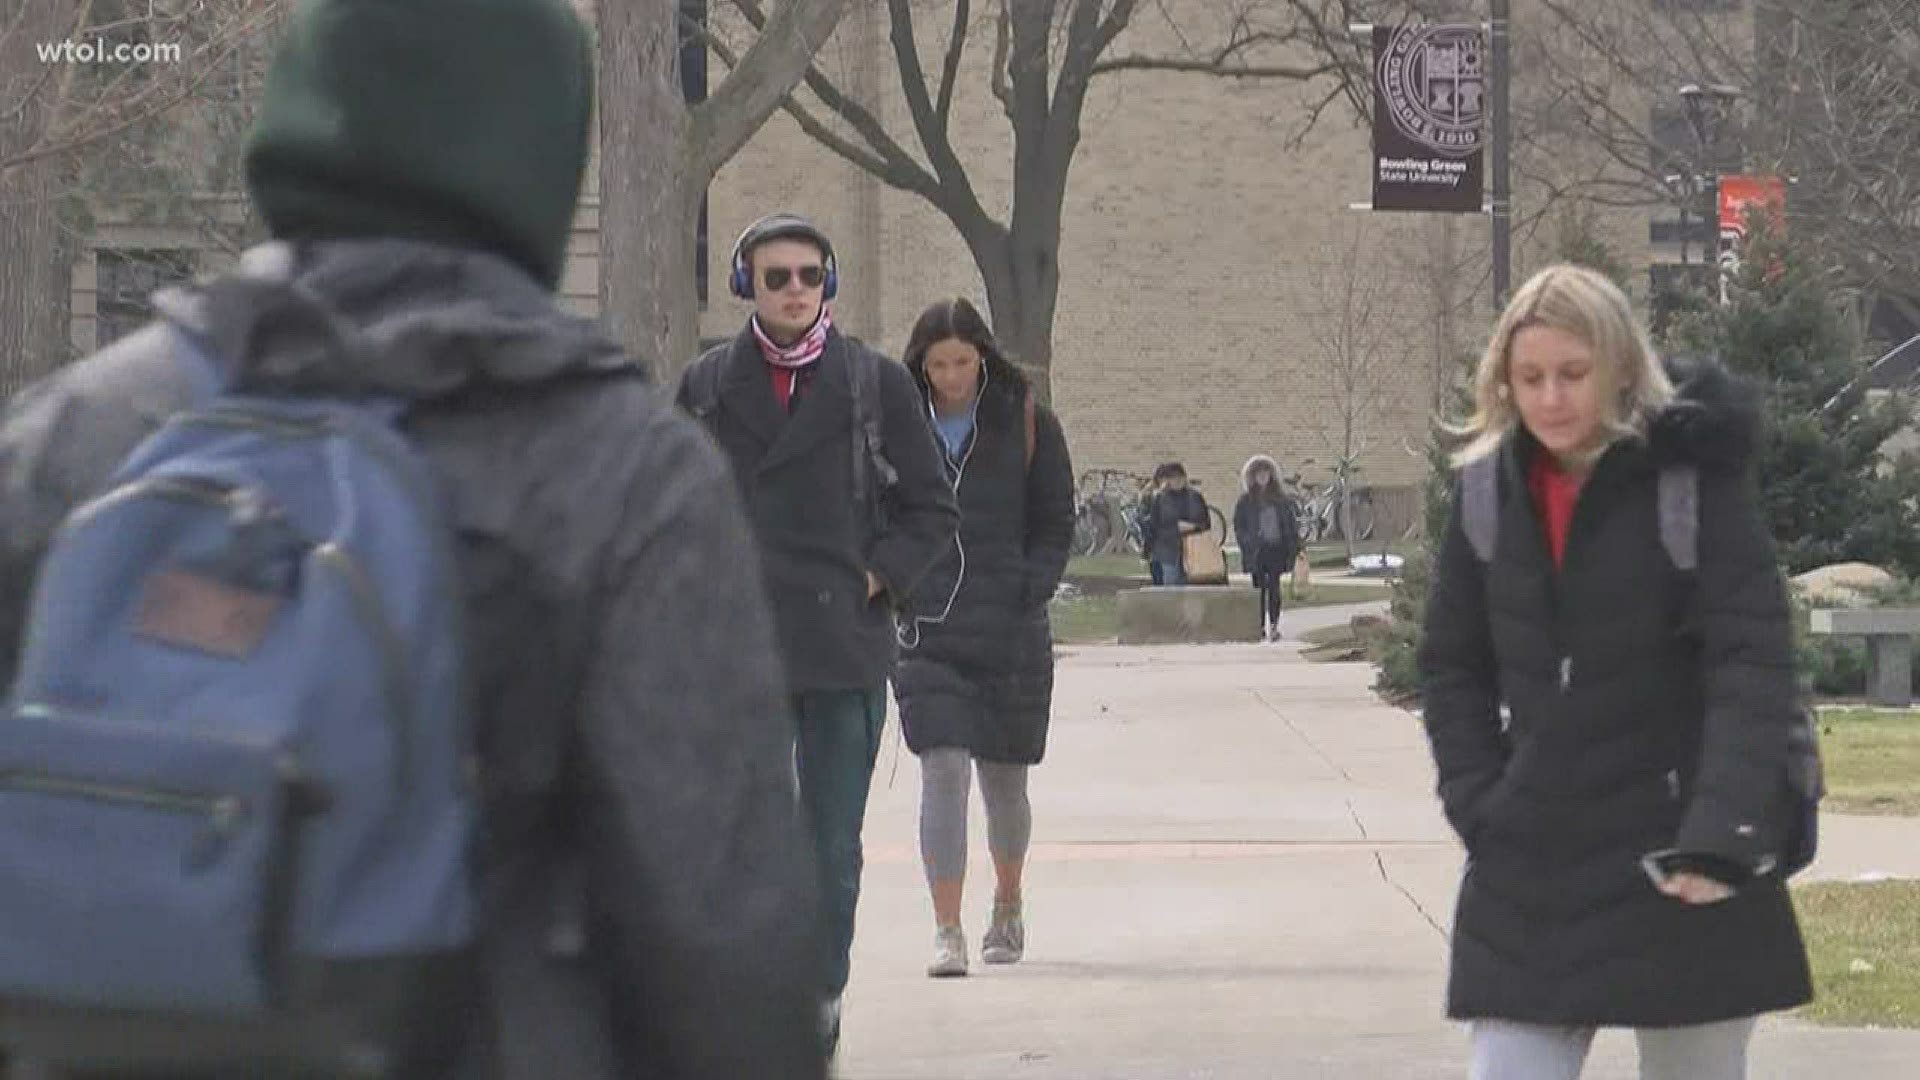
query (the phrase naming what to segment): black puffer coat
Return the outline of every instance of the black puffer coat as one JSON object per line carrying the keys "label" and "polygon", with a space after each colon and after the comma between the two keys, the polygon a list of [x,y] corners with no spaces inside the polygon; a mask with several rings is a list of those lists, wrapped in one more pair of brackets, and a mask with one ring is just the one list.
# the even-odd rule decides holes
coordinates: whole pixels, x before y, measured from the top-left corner
{"label": "black puffer coat", "polygon": [[[1641,855],[1673,847],[1751,862],[1777,850],[1785,809],[1786,738],[1796,700],[1785,592],[1748,465],[1756,418],[1742,389],[1716,367],[1676,373],[1682,395],[1655,420],[1648,439],[1617,443],[1597,463],[1578,497],[1561,570],[1553,566],[1526,481],[1528,465],[1543,450],[1522,431],[1500,447],[1500,520],[1494,561],[1483,569],[1464,534],[1458,498],[1439,561],[1419,663],[1444,810],[1469,850],[1453,935],[1449,1012],[1453,1017],[1614,1026],[1687,1026],[1791,1007],[1810,999],[1809,972],[1787,888],[1775,875],[1755,880],[1725,903],[1695,907],[1659,894],[1639,867]],[[1686,576],[1673,567],[1660,542],[1656,503],[1658,467],[1671,460],[1699,465],[1699,570]],[[1503,733],[1498,706],[1509,705],[1512,723]]]}
{"label": "black puffer coat", "polygon": [[[1066,567],[1073,526],[1073,472],[1062,428],[1050,409],[1035,405],[1035,453],[1030,469],[1026,463],[1025,386],[1004,375],[982,393],[973,436],[962,454],[964,465],[948,463],[957,479],[965,573],[955,593],[961,565],[960,548],[951,548],[914,594],[917,620],[906,639],[918,645],[903,651],[893,679],[906,738],[915,754],[938,747],[962,747],[985,761],[1034,765],[1044,757],[1053,681],[1052,646],[1047,607]],[[945,608],[950,596],[953,605],[943,621],[929,622]]]}

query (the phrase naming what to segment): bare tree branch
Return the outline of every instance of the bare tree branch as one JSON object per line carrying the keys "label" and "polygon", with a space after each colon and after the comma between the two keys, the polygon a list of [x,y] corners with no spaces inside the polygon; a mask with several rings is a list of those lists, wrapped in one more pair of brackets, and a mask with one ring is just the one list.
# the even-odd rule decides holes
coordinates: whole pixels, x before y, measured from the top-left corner
{"label": "bare tree branch", "polygon": [[945,131],[949,129],[953,96],[969,30],[970,0],[956,0],[955,16],[943,69],[936,107],[936,116],[940,130]]}
{"label": "bare tree branch", "polygon": [[1297,151],[1302,148],[1308,135],[1317,128],[1318,123],[1325,111],[1344,96],[1344,88],[1337,85],[1327,91],[1323,97],[1309,108],[1307,118],[1288,139],[1286,145],[1288,149]]}
{"label": "bare tree branch", "polygon": [[[921,145],[939,181],[943,198],[961,213],[971,216],[985,215],[970,180],[951,143],[945,106],[950,105],[950,84],[943,79],[941,108],[937,108],[929,98],[916,42],[911,0],[888,0],[891,39],[901,83]],[[950,46],[944,74],[950,77],[958,67],[966,36],[966,2],[961,1],[954,39]]]}
{"label": "bare tree branch", "polygon": [[1080,137],[1079,123],[1089,85],[1099,58],[1125,28],[1134,13],[1135,0],[1116,0],[1105,18],[1100,16],[1101,0],[1075,0],[1067,28],[1066,42],[1053,92],[1046,129],[1046,145],[1050,168],[1064,175]]}
{"label": "bare tree branch", "polygon": [[[223,22],[212,22],[200,45],[172,64],[124,65],[109,82],[76,107],[74,81],[82,64],[47,64],[47,73],[6,110],[16,118],[36,96],[47,92],[47,78],[60,68],[60,85],[45,102],[49,115],[39,138],[0,157],[0,177],[29,164],[90,149],[159,117],[200,96],[235,53],[258,36],[279,17],[280,0],[263,0],[254,4],[230,5],[238,13]],[[89,25],[90,6],[83,6],[76,14],[70,40],[99,36],[103,28]],[[127,89],[137,74],[148,81],[137,89]],[[202,11],[200,25],[209,25]]]}
{"label": "bare tree branch", "polygon": [[[897,168],[896,163],[859,146],[837,134],[803,105],[789,95],[781,104],[781,109],[794,119],[806,134],[853,165],[894,186],[923,195],[929,194],[916,186],[921,180],[913,171]],[[736,67],[742,60],[732,47],[704,28],[699,35],[728,69]]]}
{"label": "bare tree branch", "polygon": [[786,98],[800,73],[811,69],[813,57],[833,33],[843,14],[847,0],[783,0],[775,17],[755,23],[760,35],[726,80],[704,102],[689,111],[691,148],[699,169],[709,176],[743,147],[771,112]]}
{"label": "bare tree branch", "polygon": [[[845,120],[868,145],[873,155],[848,156],[848,160],[895,187],[936,199],[941,191],[940,182],[915,161],[905,148],[889,135],[877,117],[867,108],[840,90],[816,64],[809,64],[803,81],[825,106]],[[735,0],[736,5],[754,27],[764,33],[768,21],[756,0]],[[869,163],[875,157],[887,162],[885,170],[870,169]],[[823,144],[839,153],[839,148],[823,140]],[[799,121],[792,105],[785,109]]]}
{"label": "bare tree branch", "polygon": [[1240,78],[1270,78],[1300,81],[1307,81],[1336,72],[1339,67],[1333,63],[1308,67],[1287,65],[1234,65],[1210,59],[1199,60],[1143,56],[1127,56],[1101,62],[1092,69],[1095,75],[1124,71],[1153,71],[1187,73]]}

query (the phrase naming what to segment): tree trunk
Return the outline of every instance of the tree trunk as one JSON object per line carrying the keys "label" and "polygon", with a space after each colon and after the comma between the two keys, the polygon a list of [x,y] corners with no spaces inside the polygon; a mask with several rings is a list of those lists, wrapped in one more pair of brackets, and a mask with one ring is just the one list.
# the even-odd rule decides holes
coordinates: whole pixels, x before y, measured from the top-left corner
{"label": "tree trunk", "polygon": [[[1059,294],[1059,215],[1029,215],[1015,209],[1012,231],[1003,230],[986,218],[968,225],[956,220],[984,281],[994,334],[1009,358],[1030,378],[1038,401],[1051,406],[1052,335]],[[1056,208],[1063,203],[1064,183],[1033,194],[1031,187],[1016,194],[1016,201],[1031,199]]]}
{"label": "tree trunk", "polygon": [[[9,395],[27,383],[65,362],[71,354],[70,331],[72,246],[64,238],[60,174],[65,164],[57,158],[46,158],[0,172],[0,394]],[[66,12],[64,0],[28,0],[10,34],[0,19],[0,160],[31,145],[41,136],[54,108],[47,71],[34,50],[35,43],[56,40]]]}
{"label": "tree trunk", "polygon": [[1036,389],[1036,399],[1051,405],[1051,385],[1052,339],[1060,280],[1058,268],[1059,227],[1039,223],[1023,230],[1016,218],[1015,231],[1009,242],[1013,263],[1010,269],[1015,291],[1015,319],[1007,334],[1002,338],[1011,354],[1028,373]]}
{"label": "tree trunk", "polygon": [[1057,301],[1058,275],[1052,278],[1053,296],[1038,297],[1026,291],[1014,266],[1011,254],[1017,247],[1012,239],[998,232],[978,238],[974,234],[967,237],[970,249],[983,276],[994,334],[1008,358],[1030,378],[1038,402],[1051,405],[1052,315]]}
{"label": "tree trunk", "polygon": [[603,108],[600,114],[600,294],[603,316],[612,335],[660,380],[669,380],[691,360],[698,344],[698,314],[694,264],[699,188],[686,137],[688,114],[679,73],[678,0],[633,0],[627,3],[600,5],[599,36]]}

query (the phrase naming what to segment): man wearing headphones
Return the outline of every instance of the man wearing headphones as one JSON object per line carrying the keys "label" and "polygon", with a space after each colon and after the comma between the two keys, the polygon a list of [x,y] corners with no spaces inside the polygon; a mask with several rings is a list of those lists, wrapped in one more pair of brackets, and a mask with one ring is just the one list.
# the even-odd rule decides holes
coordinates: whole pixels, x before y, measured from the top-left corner
{"label": "man wearing headphones", "polygon": [[913,378],[904,367],[834,329],[829,303],[838,289],[837,267],[829,238],[802,217],[781,214],[762,219],[743,232],[733,248],[730,290],[755,308],[741,333],[697,359],[681,381],[678,401],[706,426],[730,459],[755,529],[791,693],[801,798],[813,831],[826,933],[824,1035],[829,1055],[837,1048],[841,995],[846,985],[862,864],[861,828],[886,712],[886,680],[895,647],[894,613],[955,539],[959,512]]}

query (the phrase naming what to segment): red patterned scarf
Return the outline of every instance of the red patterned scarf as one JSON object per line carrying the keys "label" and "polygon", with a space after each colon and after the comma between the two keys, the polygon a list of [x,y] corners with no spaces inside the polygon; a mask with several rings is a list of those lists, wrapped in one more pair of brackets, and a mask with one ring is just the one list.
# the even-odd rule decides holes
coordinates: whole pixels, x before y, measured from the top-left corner
{"label": "red patterned scarf", "polygon": [[832,322],[830,312],[825,306],[812,328],[791,346],[782,346],[773,341],[763,329],[757,315],[751,317],[750,326],[763,356],[769,365],[795,371],[814,363],[823,352]]}

